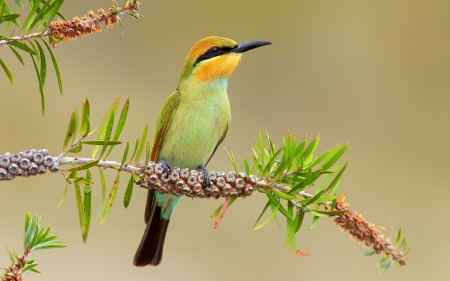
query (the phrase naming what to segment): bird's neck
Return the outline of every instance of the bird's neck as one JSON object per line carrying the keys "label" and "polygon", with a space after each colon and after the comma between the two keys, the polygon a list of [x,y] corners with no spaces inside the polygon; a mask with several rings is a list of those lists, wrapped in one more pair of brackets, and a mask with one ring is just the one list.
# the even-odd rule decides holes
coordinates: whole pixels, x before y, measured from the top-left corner
{"label": "bird's neck", "polygon": [[209,91],[226,91],[228,84],[228,78],[222,77],[218,77],[206,81],[200,82],[195,79],[194,75],[191,75],[191,76],[186,79],[185,79],[179,83],[178,88],[181,92],[189,92],[194,87],[197,89],[203,89]]}

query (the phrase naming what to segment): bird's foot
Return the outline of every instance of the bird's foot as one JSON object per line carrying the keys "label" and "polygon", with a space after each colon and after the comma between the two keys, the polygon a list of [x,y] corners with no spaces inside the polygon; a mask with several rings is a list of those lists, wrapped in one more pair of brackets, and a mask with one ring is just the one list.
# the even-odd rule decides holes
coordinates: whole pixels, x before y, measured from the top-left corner
{"label": "bird's foot", "polygon": [[201,170],[203,173],[204,178],[203,187],[206,188],[210,186],[211,182],[210,176],[209,172],[204,165],[199,165],[197,169]]}
{"label": "bird's foot", "polygon": [[166,162],[165,161],[162,157],[159,161],[159,162],[162,166],[165,174],[169,175],[169,172],[171,169],[170,165]]}

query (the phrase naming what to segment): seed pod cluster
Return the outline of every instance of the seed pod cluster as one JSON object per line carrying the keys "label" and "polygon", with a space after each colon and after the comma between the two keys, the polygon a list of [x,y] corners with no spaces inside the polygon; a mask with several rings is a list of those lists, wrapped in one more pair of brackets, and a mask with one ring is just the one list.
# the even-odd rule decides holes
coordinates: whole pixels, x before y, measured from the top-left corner
{"label": "seed pod cluster", "polygon": [[35,150],[37,149],[32,149],[25,151],[19,152],[15,154],[12,154],[8,152],[1,155],[0,158],[0,181],[7,180],[12,180],[17,176],[21,176],[26,177],[43,174],[49,169],[52,172],[57,172],[59,168],[58,164],[54,160],[54,158],[48,155],[47,149]]}
{"label": "seed pod cluster", "polygon": [[96,14],[91,10],[87,14],[80,18],[74,17],[71,21],[59,19],[49,24],[49,29],[50,35],[54,38],[49,38],[49,43],[54,47],[60,41],[68,41],[89,35],[98,32],[102,30],[101,22],[104,22],[107,27],[109,28],[118,23],[119,19],[118,17],[120,13],[128,11],[134,11],[138,10],[141,4],[139,1],[134,4],[130,3],[122,7],[114,7],[109,8],[109,12],[105,12],[101,7]]}
{"label": "seed pod cluster", "polygon": [[[342,231],[349,231],[351,239],[355,239],[358,243],[362,242],[367,246],[373,245],[373,248],[378,255],[382,251],[383,251],[394,260],[401,265],[406,265],[406,257],[402,253],[402,252],[393,247],[391,241],[383,237],[373,223],[366,221],[359,213],[350,211],[338,216],[334,221],[335,224],[339,225]],[[344,202],[338,202],[334,211],[339,210],[349,210],[349,204]]]}
{"label": "seed pod cluster", "polygon": [[0,280],[11,281],[21,281],[23,280],[21,268],[19,268],[16,264],[12,264],[7,268],[5,268],[3,279],[1,277]]}
{"label": "seed pod cluster", "polygon": [[[205,186],[205,177],[202,170],[196,170],[182,169],[175,167],[166,172],[162,164],[150,162],[145,166],[144,173],[141,179],[137,184],[144,188],[157,190],[162,193],[169,193],[179,196],[183,195],[194,198],[208,198],[212,197],[216,199],[220,197],[243,197],[250,196],[253,191],[253,187],[258,180],[254,175],[248,176],[242,172],[237,174],[234,172],[227,173],[210,171],[210,186]],[[143,161],[137,166],[144,169]]]}

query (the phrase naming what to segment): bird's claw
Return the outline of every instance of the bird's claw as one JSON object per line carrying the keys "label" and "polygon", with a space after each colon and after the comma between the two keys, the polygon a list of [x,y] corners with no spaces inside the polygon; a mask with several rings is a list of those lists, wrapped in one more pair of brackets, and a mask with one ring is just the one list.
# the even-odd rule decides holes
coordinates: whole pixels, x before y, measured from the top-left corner
{"label": "bird's claw", "polygon": [[202,171],[203,173],[204,178],[203,187],[206,188],[210,186],[211,185],[211,181],[209,172],[204,165],[200,165],[199,167],[198,165],[198,169]]}
{"label": "bird's claw", "polygon": [[159,161],[159,162],[162,166],[165,174],[169,175],[169,172],[171,169],[170,165],[166,162],[165,161],[162,157]]}

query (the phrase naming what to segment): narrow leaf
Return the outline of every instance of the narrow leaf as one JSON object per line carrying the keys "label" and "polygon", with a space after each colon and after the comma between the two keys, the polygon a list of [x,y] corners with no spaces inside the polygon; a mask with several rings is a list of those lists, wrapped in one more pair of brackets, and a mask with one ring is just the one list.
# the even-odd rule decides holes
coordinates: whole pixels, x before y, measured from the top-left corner
{"label": "narrow leaf", "polygon": [[[51,57],[55,71],[59,88],[60,94],[64,93],[63,92],[63,87],[62,80],[58,64],[57,63],[56,59],[50,47],[47,42],[43,40],[48,51]],[[58,0],[60,1],[62,0]]]}
{"label": "narrow leaf", "polygon": [[253,231],[259,230],[260,229],[267,225],[275,216],[278,211],[281,204],[281,202],[277,202],[279,203],[273,208],[272,212],[266,220],[265,220],[259,225],[253,228]]}
{"label": "narrow leaf", "polygon": [[0,64],[5,72],[7,76],[10,81],[11,84],[14,84],[14,78],[12,74],[6,65],[3,61],[3,60],[0,59]]}
{"label": "narrow leaf", "polygon": [[24,67],[24,62],[22,56],[16,51],[14,47],[10,46],[10,48],[13,52],[17,58],[21,63]]}
{"label": "narrow leaf", "polygon": [[76,129],[76,120],[77,118],[76,113],[77,112],[73,111],[70,119],[68,128],[64,139],[63,146],[62,150],[65,151],[69,142],[74,134],[74,133]]}
{"label": "narrow leaf", "polygon": [[103,206],[101,214],[99,220],[99,225],[102,225],[106,220],[109,215],[110,212],[113,205],[113,203],[117,193],[117,190],[120,178],[120,172],[118,172],[115,180],[112,187],[107,201],[104,202],[107,204],[103,204]]}
{"label": "narrow leaf", "polygon": [[148,124],[147,124],[143,132],[143,133],[139,147],[138,151],[136,155],[135,162],[135,164],[137,164],[140,158],[144,148],[147,136],[148,130]]}
{"label": "narrow leaf", "polygon": [[127,187],[124,198],[124,206],[126,209],[129,205],[131,198],[133,190],[133,177],[131,176],[129,181]]}

